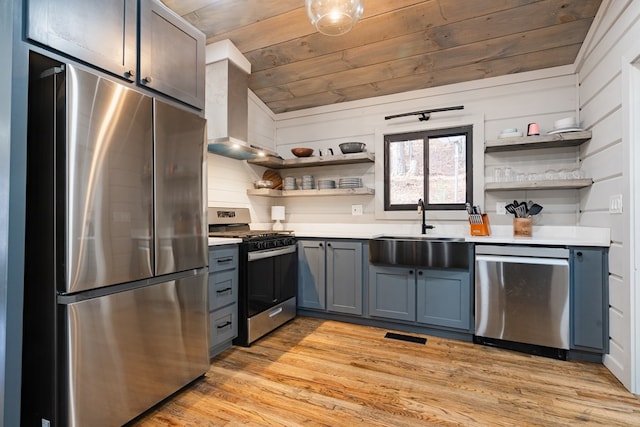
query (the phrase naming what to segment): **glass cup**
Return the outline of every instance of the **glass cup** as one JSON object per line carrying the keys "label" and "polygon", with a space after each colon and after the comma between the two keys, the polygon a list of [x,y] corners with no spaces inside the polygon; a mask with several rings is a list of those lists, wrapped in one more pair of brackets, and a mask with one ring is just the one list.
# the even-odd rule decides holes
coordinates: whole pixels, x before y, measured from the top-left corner
{"label": "glass cup", "polygon": [[504,180],[504,169],[499,167],[495,167],[497,168],[494,168],[494,182],[498,183],[499,182],[503,182]]}
{"label": "glass cup", "polygon": [[512,169],[513,168],[507,167],[505,168],[504,169],[504,182],[509,182],[513,181],[514,177],[514,173]]}

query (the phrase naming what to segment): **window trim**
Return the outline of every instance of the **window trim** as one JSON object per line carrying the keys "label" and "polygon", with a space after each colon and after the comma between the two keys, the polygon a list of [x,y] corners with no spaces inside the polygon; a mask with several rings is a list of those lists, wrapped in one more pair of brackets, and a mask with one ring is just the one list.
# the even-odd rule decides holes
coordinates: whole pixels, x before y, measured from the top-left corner
{"label": "window trim", "polygon": [[[473,125],[462,125],[464,126],[446,127],[441,127],[419,131],[392,133],[385,134],[383,138],[384,174],[384,211],[404,211],[417,209],[417,203],[397,205],[390,205],[389,168],[389,149],[390,143],[421,139],[423,142],[424,169],[428,170],[429,155],[428,142],[430,138],[465,135],[466,137],[465,152],[466,181],[465,194],[465,201],[461,203],[437,204],[425,203],[425,210],[429,211],[442,210],[446,211],[465,210],[465,203],[473,203]],[[425,173],[424,175],[422,200],[429,201],[429,174]]]}
{"label": "window trim", "polygon": [[[411,118],[401,121],[396,120],[381,122],[381,126],[374,130],[375,176],[374,214],[377,221],[410,221],[412,226],[415,221],[419,221],[419,216],[416,211],[384,211],[384,134],[406,133],[437,128],[444,128],[471,125],[473,130],[473,199],[475,204],[484,207],[485,194],[484,190],[485,174],[484,144],[485,136],[485,115],[476,113],[467,115],[458,114],[454,117],[433,117],[427,122],[420,122]],[[464,222],[468,221],[466,211],[436,210],[428,212],[429,221],[447,221]]]}

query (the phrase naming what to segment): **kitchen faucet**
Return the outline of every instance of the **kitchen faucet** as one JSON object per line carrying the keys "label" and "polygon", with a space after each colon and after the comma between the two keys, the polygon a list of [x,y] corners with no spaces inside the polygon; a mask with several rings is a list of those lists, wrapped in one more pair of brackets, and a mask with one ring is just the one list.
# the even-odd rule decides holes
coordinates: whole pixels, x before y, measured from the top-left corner
{"label": "kitchen faucet", "polygon": [[418,213],[422,213],[422,234],[426,234],[426,230],[435,228],[435,226],[433,225],[427,225],[426,222],[426,218],[424,202],[422,199],[419,199],[417,204],[418,208],[417,207]]}

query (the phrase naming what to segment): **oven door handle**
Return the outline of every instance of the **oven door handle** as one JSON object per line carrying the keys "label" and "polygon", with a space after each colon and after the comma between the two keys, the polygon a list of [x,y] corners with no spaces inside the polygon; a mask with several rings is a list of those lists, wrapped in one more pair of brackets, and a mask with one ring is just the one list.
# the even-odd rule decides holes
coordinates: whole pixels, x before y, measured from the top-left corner
{"label": "oven door handle", "polygon": [[296,252],[296,246],[294,245],[284,247],[275,249],[270,249],[259,251],[250,252],[246,255],[249,262],[252,261],[268,258],[277,256]]}

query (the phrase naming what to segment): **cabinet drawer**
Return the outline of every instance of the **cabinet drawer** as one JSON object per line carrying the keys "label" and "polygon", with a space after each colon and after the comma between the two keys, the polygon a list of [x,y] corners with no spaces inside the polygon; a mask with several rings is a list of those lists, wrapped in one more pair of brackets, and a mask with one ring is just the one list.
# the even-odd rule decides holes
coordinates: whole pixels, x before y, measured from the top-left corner
{"label": "cabinet drawer", "polygon": [[237,305],[234,304],[210,313],[210,349],[220,344],[233,339],[237,336],[238,329],[237,320]]}
{"label": "cabinet drawer", "polygon": [[210,273],[232,269],[236,269],[238,266],[238,247],[233,248],[217,249],[209,249],[209,269]]}
{"label": "cabinet drawer", "polygon": [[236,269],[221,272],[209,274],[208,293],[209,291],[209,310],[215,310],[226,305],[237,302],[238,280],[238,273]]}

